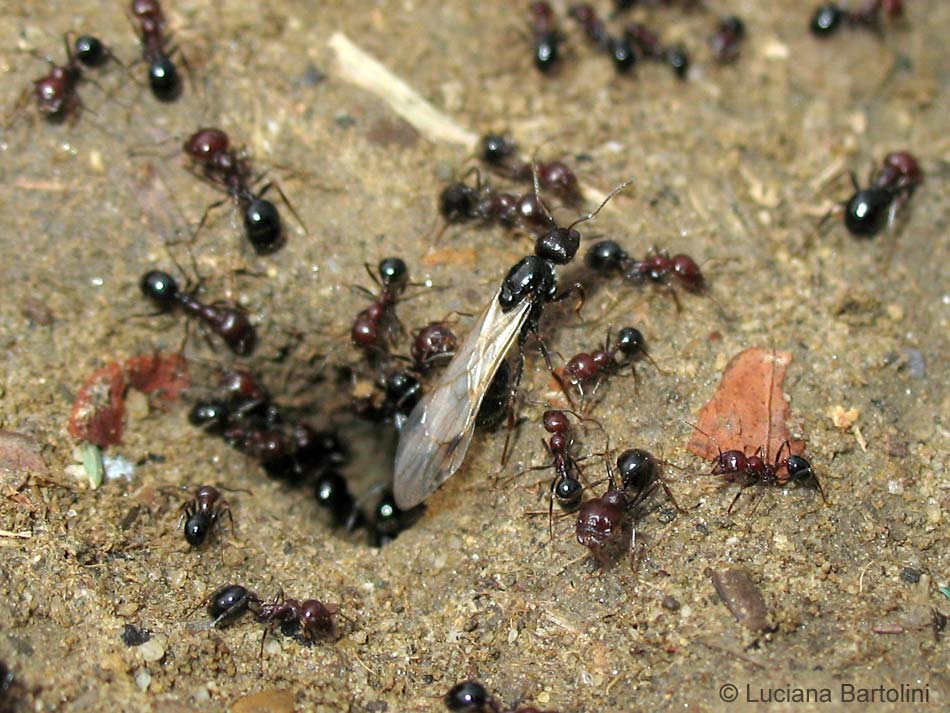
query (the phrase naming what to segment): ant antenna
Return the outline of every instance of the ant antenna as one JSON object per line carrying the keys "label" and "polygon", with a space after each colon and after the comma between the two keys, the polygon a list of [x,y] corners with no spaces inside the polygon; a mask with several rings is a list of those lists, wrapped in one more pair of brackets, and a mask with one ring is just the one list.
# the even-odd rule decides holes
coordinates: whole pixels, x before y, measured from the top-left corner
{"label": "ant antenna", "polygon": [[[624,190],[634,182],[634,179],[628,179],[613,189],[600,204],[596,210],[581,217],[576,220],[568,226],[568,230],[583,222],[589,221],[595,217],[611,199]],[[537,175],[535,171],[535,181],[537,190]]]}

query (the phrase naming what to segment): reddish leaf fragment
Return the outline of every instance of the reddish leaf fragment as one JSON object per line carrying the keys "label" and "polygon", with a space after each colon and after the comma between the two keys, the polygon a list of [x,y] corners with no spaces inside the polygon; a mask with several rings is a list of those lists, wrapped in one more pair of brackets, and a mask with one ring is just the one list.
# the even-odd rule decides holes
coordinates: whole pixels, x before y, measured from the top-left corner
{"label": "reddish leaf fragment", "polygon": [[789,353],[759,348],[750,348],[736,355],[727,366],[714,396],[700,411],[698,426],[687,445],[688,450],[703,459],[714,460],[720,451],[739,450],[750,456],[761,448],[767,462],[772,462],[781,446],[788,440],[791,454],[801,454],[805,449],[805,441],[792,439],[787,423],[790,416],[790,407],[783,397],[783,385],[787,369],[792,357]]}
{"label": "reddish leaf fragment", "polygon": [[184,390],[191,384],[185,359],[179,353],[165,354],[157,353],[149,355],[142,355],[130,358],[125,362],[125,366],[128,382],[131,387],[148,395],[165,404],[176,401]]}
{"label": "reddish leaf fragment", "polygon": [[125,394],[127,386],[123,369],[118,362],[112,362],[94,372],[81,387],[74,403],[68,426],[70,434],[75,437],[101,447],[105,447],[121,442],[125,404]]}

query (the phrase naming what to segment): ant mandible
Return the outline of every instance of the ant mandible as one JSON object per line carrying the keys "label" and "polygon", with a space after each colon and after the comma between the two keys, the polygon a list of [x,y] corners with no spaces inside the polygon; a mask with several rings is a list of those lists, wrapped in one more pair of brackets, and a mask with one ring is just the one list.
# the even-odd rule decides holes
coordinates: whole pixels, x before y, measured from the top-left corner
{"label": "ant mandible", "polygon": [[202,485],[195,492],[194,498],[181,506],[182,514],[179,520],[179,529],[183,526],[185,539],[193,547],[198,547],[204,543],[207,537],[218,521],[226,514],[228,518],[233,532],[234,523],[233,518],[228,502],[222,498],[220,491],[215,487],[208,485]]}
{"label": "ant mandible", "polygon": [[195,318],[220,337],[232,352],[240,356],[247,356],[252,352],[256,343],[256,333],[245,310],[235,305],[202,303],[191,293],[182,291],[173,277],[167,273],[159,270],[151,270],[142,277],[140,283],[141,291],[163,311],[168,311],[177,306],[187,315]]}

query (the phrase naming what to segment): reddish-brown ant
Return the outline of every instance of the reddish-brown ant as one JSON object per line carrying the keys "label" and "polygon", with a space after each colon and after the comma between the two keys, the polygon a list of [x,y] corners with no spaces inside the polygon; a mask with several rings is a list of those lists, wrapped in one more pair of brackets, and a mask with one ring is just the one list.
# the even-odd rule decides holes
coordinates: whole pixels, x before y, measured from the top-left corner
{"label": "reddish-brown ant", "polygon": [[[583,403],[588,397],[592,398],[603,379],[608,375],[619,373],[625,366],[632,366],[637,359],[645,357],[656,367],[655,363],[646,351],[645,340],[642,333],[634,327],[624,327],[619,330],[616,337],[616,345],[611,349],[611,336],[608,332],[604,345],[591,353],[581,352],[572,357],[564,367],[564,374],[568,380],[579,392]],[[589,392],[585,391],[585,387],[593,385]],[[617,353],[622,354],[622,359],[617,360]],[[632,371],[636,379],[635,367]]]}
{"label": "reddish-brown ant", "polygon": [[[480,140],[478,154],[479,159],[489,168],[496,173],[512,180],[529,183],[533,182],[533,177],[536,172],[540,187],[555,194],[572,205],[580,202],[581,197],[577,178],[573,171],[562,161],[536,162],[525,161],[518,156],[517,147],[512,141],[500,134],[487,134]],[[500,201],[503,205],[499,208],[495,208],[494,213],[504,218],[505,201],[501,197],[511,194],[496,194],[496,202]]]}
{"label": "reddish-brown ant", "polygon": [[644,25],[636,22],[627,25],[624,30],[624,36],[641,57],[654,61],[666,63],[673,71],[678,78],[685,79],[689,66],[689,57],[684,47],[680,45],[666,46],[662,44],[658,35]]}
{"label": "reddish-brown ant", "polygon": [[923,181],[923,173],[916,158],[908,152],[893,152],[886,155],[880,168],[873,172],[869,179],[869,186],[865,188],[860,187],[853,173],[851,179],[855,192],[848,201],[843,204],[845,226],[853,236],[864,238],[871,238],[879,234],[884,227],[892,225],[897,213],[910,199],[917,186]]}
{"label": "reddish-brown ant", "polygon": [[613,61],[616,70],[620,73],[629,73],[636,64],[637,56],[634,47],[627,36],[615,37],[610,35],[605,24],[599,17],[591,5],[585,3],[572,5],[569,11],[570,16],[582,26],[588,38],[595,46],[609,54]]}
{"label": "reddish-brown ant", "polygon": [[207,304],[200,302],[195,295],[181,290],[173,277],[167,273],[159,270],[151,270],[142,277],[140,283],[141,291],[165,312],[177,306],[190,317],[194,317],[222,339],[231,351],[240,356],[247,356],[252,352],[256,343],[256,332],[245,310],[240,307],[223,303]]}
{"label": "reddish-brown ant", "polygon": [[[184,152],[200,170],[199,177],[218,188],[231,197],[242,213],[247,239],[258,254],[271,254],[283,246],[285,237],[279,214],[273,203],[262,197],[272,187],[277,191],[281,199],[302,226],[303,222],[277,183],[270,181],[258,190],[253,189],[252,185],[261,181],[267,172],[255,175],[246,152],[232,148],[229,136],[222,130],[215,128],[203,128],[190,136],[183,145]],[[220,200],[207,208],[195,233],[200,231],[206,221],[211,210],[222,204]]]}
{"label": "reddish-brown ant", "polygon": [[555,14],[553,9],[549,3],[542,0],[537,0],[530,3],[528,9],[530,26],[532,31],[534,44],[534,62],[537,69],[543,73],[547,74],[552,72],[558,64],[559,58],[559,48],[563,38],[558,28]]}
{"label": "reddish-brown ant", "polygon": [[684,289],[694,293],[701,292],[705,286],[704,277],[698,264],[689,255],[677,254],[671,257],[667,251],[651,248],[643,260],[637,260],[628,255],[614,240],[603,240],[591,246],[585,256],[585,262],[588,267],[602,275],[621,274],[629,281],[640,284],[648,280],[665,286],[673,297],[678,309],[680,308],[679,299],[673,287],[673,279]]}
{"label": "reddish-brown ant", "polygon": [[741,46],[745,36],[745,26],[741,19],[735,16],[728,16],[719,21],[714,32],[709,41],[712,54],[716,61],[724,64],[733,62],[738,58]]}
{"label": "reddish-brown ant", "polygon": [[369,354],[378,357],[388,354],[392,334],[401,327],[395,312],[395,305],[409,283],[409,272],[406,263],[398,257],[390,257],[382,260],[378,266],[379,278],[374,274],[368,264],[363,265],[367,272],[380,289],[378,295],[373,295],[367,288],[356,287],[375,299],[373,303],[358,314],[351,329],[351,340],[355,345]]}
{"label": "reddish-brown ant", "polygon": [[487,225],[497,223],[507,228],[518,226],[529,232],[540,235],[552,228],[554,221],[536,194],[531,192],[518,196],[510,193],[494,191],[487,182],[483,182],[477,169],[472,169],[476,176],[476,186],[471,186],[461,181],[451,183],[442,190],[439,199],[439,212],[447,224],[467,222],[477,220]]}
{"label": "reddish-brown ant", "polygon": [[634,544],[635,531],[630,520],[633,512],[658,487],[662,487],[676,509],[682,512],[668,487],[660,476],[660,461],[647,451],[640,449],[631,449],[621,453],[617,460],[617,468],[620,475],[620,484],[615,481],[614,474],[608,463],[608,489],[603,495],[586,501],[581,504],[576,523],[575,532],[578,543],[588,547],[602,566],[608,562],[614,545],[627,527],[631,527],[631,550]]}
{"label": "reddish-brown ant", "polygon": [[447,362],[453,356],[458,344],[457,336],[444,321],[429,323],[415,332],[410,352],[414,369],[421,373],[427,372],[435,365]]}
{"label": "reddish-brown ant", "polygon": [[233,518],[228,502],[222,498],[220,491],[215,487],[208,485],[202,485],[195,492],[194,498],[181,506],[182,514],[179,520],[179,529],[183,526],[185,539],[193,547],[197,547],[203,544],[207,537],[218,521],[226,514],[233,530],[234,523]]}
{"label": "reddish-brown ant", "polygon": [[325,604],[315,599],[308,599],[301,602],[295,599],[284,599],[280,592],[272,602],[261,604],[259,608],[259,619],[266,624],[261,643],[261,656],[268,632],[279,626],[284,627],[297,626],[302,637],[310,642],[333,636],[337,633],[334,617],[339,613],[339,606],[335,604]]}
{"label": "reddish-brown ant", "polygon": [[182,83],[178,71],[171,58],[178,50],[177,46],[169,48],[171,37],[165,31],[165,18],[159,0],[131,0],[131,20],[139,24],[136,29],[142,48],[142,58],[148,65],[148,80],[152,93],[159,101],[166,102],[174,101],[181,95]]}
{"label": "reddish-brown ant", "polygon": [[812,33],[818,37],[827,37],[835,33],[843,26],[868,29],[875,32],[880,32],[882,16],[893,20],[903,16],[903,0],[868,0],[859,10],[851,11],[833,2],[820,5],[815,10],[811,18],[809,26]]}

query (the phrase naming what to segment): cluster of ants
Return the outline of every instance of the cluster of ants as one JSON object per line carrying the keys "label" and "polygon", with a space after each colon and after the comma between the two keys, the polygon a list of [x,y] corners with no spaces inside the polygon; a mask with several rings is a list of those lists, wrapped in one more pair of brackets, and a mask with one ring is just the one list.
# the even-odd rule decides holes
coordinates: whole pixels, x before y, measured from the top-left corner
{"label": "cluster of ants", "polygon": [[[683,44],[664,44],[657,32],[641,22],[627,22],[619,33],[612,33],[592,4],[576,3],[569,6],[568,15],[583,31],[589,44],[610,58],[618,74],[629,74],[641,60],[666,64],[679,79],[685,79],[690,66],[690,56]],[[561,30],[555,12],[550,3],[541,0],[530,3],[528,7],[529,24],[533,39],[535,67],[543,73],[550,74],[558,67],[565,35]],[[718,20],[714,31],[709,40],[710,51],[716,62],[729,63],[737,59],[745,33],[744,23],[737,17],[729,16]],[[695,10],[702,6],[701,0],[665,0],[664,5],[678,4],[685,10]],[[613,16],[617,16],[639,4],[636,0],[615,0]]]}

